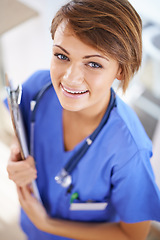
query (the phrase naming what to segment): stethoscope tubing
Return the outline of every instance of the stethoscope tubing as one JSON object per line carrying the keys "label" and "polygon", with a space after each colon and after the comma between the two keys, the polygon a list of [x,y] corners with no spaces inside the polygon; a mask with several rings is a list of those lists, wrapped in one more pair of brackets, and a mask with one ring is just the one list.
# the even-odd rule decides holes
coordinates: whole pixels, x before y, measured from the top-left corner
{"label": "stethoscope tubing", "polygon": [[[74,154],[55,178],[55,180],[59,183],[64,187],[69,187],[71,184],[71,175],[73,171],[86,153],[104,126],[107,122],[109,118],[111,112],[114,107],[116,107],[116,98],[114,90],[111,87],[111,95],[109,103],[106,111],[99,125],[98,126],[94,131],[86,140],[79,150]],[[30,144],[30,152],[33,157],[34,155],[34,132],[35,126],[36,114],[37,108],[42,98],[47,91],[48,89],[52,87],[52,83],[50,82],[49,82],[37,93],[31,102],[31,125]],[[69,178],[67,179],[69,179],[68,183],[66,183],[65,179]]]}
{"label": "stethoscope tubing", "polygon": [[79,162],[88,150],[100,132],[104,126],[107,122],[110,115],[111,110],[116,106],[116,101],[115,94],[112,88],[111,91],[111,95],[109,104],[105,114],[104,115],[100,123],[93,133],[87,138],[85,142],[82,146],[76,153],[76,154],[71,157],[71,158],[65,166],[64,168],[67,173],[69,174],[73,173],[72,172],[75,168]]}

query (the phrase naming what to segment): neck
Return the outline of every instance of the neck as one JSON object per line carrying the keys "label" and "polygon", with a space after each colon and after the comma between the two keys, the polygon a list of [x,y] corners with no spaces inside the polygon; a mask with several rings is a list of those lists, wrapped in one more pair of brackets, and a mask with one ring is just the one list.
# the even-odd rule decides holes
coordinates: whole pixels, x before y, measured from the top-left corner
{"label": "neck", "polygon": [[110,94],[108,94],[108,98],[106,98],[100,103],[102,104],[96,104],[93,106],[89,108],[84,109],[81,111],[74,112],[63,109],[63,122],[64,142],[64,146],[66,150],[72,150],[77,144],[88,136],[98,127],[108,106],[110,98]]}
{"label": "neck", "polygon": [[64,113],[67,115],[78,124],[83,124],[88,127],[89,125],[92,129],[93,126],[93,128],[99,125],[100,122],[103,117],[103,116],[107,109],[110,99],[110,91],[108,95],[105,99],[104,99],[101,105],[97,104],[96,104],[89,108],[84,109],[81,111],[74,112],[66,110],[64,110]]}

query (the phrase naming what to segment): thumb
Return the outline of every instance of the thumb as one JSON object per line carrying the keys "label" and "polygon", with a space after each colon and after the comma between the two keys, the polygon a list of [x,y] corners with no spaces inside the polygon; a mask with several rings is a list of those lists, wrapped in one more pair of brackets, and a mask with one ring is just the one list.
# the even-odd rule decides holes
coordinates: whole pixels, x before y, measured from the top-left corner
{"label": "thumb", "polygon": [[11,149],[10,147],[11,153],[11,161],[17,161],[22,159],[19,146],[16,144],[12,144]]}

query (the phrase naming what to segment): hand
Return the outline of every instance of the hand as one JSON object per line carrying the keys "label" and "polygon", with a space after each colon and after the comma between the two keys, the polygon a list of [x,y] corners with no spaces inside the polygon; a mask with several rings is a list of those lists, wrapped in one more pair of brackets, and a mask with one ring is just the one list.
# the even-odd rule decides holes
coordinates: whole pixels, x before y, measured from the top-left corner
{"label": "hand", "polygon": [[23,209],[29,218],[36,227],[42,231],[45,231],[46,226],[47,222],[47,218],[48,220],[49,218],[45,209],[41,203],[33,196],[31,189],[27,186],[23,187],[18,187],[17,185],[17,194],[18,192],[19,201]]}
{"label": "hand", "polygon": [[7,168],[9,179],[13,180],[16,184],[16,185],[21,186],[21,187],[31,183],[31,182],[37,178],[37,173],[33,157],[29,156],[24,160],[21,159],[21,156],[19,148],[16,144],[15,144],[11,146],[11,152],[7,167]]}

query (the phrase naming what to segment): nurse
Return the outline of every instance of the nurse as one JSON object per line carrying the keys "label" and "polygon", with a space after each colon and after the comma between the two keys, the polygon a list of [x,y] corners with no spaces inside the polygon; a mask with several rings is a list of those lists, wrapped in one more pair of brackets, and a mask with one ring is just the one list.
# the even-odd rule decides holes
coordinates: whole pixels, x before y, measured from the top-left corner
{"label": "nurse", "polygon": [[[119,80],[120,85],[125,93],[130,80],[140,67],[142,54],[141,30],[141,20],[138,14],[127,0],[71,0],[58,11],[52,22],[51,31],[53,42],[53,52],[50,70],[41,70],[33,74],[23,85],[21,108],[24,119],[29,145],[31,132],[30,126],[31,118],[30,103],[46,85],[52,83],[52,87],[47,88],[37,106],[35,116],[34,143],[34,156],[20,162],[19,147],[12,147],[11,155],[7,167],[9,178],[16,183],[19,200],[22,207],[20,220],[22,228],[29,240],[76,239],[143,240],[147,237],[151,220],[160,221],[160,193],[155,181],[150,162],[152,151],[151,143],[135,113],[117,96],[111,87],[115,79]],[[90,146],[70,173],[72,183],[66,188],[57,183],[59,174],[66,165],[76,153],[81,154],[83,147],[86,143]],[[41,198],[42,205],[33,195],[29,184],[36,179]],[[102,126],[93,140],[92,133]]]}

